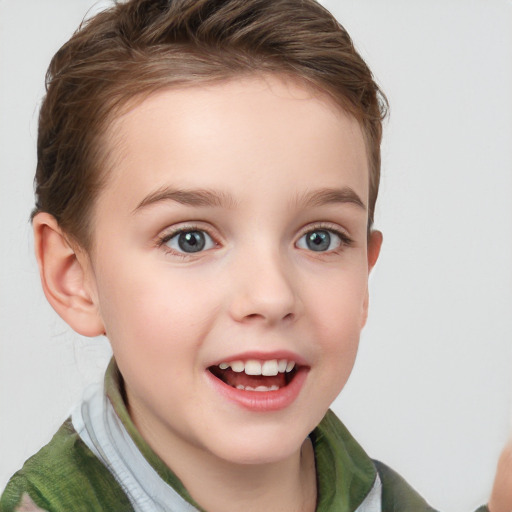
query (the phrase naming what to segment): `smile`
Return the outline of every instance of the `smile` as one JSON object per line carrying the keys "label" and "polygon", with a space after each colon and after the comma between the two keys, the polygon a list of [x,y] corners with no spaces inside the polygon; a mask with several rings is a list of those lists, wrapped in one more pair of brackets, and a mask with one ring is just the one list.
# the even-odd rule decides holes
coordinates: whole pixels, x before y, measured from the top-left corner
{"label": "smile", "polygon": [[208,368],[213,375],[227,385],[242,391],[271,392],[278,391],[282,388],[287,386],[293,379],[297,372],[297,366],[295,361],[284,359],[273,359],[262,361],[250,359],[246,361],[238,360],[222,362]]}

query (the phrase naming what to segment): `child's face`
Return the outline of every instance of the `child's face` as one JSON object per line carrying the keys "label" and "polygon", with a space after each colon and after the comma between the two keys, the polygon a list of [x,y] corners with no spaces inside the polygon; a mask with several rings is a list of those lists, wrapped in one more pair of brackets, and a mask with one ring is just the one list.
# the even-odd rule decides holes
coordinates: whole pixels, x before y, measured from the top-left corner
{"label": "child's face", "polygon": [[[259,463],[281,460],[297,453],[305,437],[319,422],[347,380],[353,366],[361,329],[366,320],[368,271],[377,257],[380,241],[378,234],[367,239],[368,172],[365,146],[359,124],[329,101],[296,84],[267,77],[242,79],[221,84],[166,91],[154,95],[113,124],[112,175],[97,202],[94,226],[95,248],[91,255],[90,288],[125,382],[130,413],[141,432],[163,458],[168,450],[187,456],[212,456],[236,463]],[[245,366],[247,373],[258,373],[260,362],[271,376],[248,376],[236,366],[255,360]],[[295,362],[295,371],[279,373],[279,361]],[[263,387],[261,391],[239,389],[235,386]],[[234,362],[235,371],[221,368]]]}

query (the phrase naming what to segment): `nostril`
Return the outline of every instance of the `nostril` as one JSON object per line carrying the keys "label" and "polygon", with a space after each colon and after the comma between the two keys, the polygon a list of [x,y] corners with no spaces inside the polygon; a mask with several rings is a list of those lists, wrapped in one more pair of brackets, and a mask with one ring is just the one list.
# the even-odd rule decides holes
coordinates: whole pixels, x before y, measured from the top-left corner
{"label": "nostril", "polygon": [[263,318],[263,315],[255,313],[251,314],[247,314],[245,318],[250,320],[252,319]]}
{"label": "nostril", "polygon": [[[257,313],[251,313],[253,314],[249,314],[244,317],[244,321],[248,321],[260,319],[266,319],[265,315],[264,315]],[[295,317],[295,313],[286,313],[282,318],[283,321],[293,321]]]}

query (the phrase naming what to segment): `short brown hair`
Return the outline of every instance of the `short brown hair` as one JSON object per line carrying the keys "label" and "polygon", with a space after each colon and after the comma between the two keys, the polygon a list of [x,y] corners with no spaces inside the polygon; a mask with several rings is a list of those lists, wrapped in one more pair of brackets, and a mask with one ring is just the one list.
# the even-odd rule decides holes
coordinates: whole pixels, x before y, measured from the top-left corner
{"label": "short brown hair", "polygon": [[92,242],[90,226],[94,201],[105,180],[109,149],[104,137],[109,125],[132,100],[166,87],[210,82],[258,72],[287,74],[329,94],[360,123],[366,142],[370,174],[369,209],[368,227],[372,225],[380,175],[380,148],[383,120],[387,107],[386,99],[377,86],[368,67],[355,49],[349,35],[328,11],[313,0],[130,0],[115,2],[113,7],[98,14],[82,24],[69,41],[63,45],[51,61],[46,78],[47,92],[40,111],[38,145],[38,160],[35,180],[36,204],[33,215],[42,210],[53,215],[64,231],[85,248],[90,248]]}

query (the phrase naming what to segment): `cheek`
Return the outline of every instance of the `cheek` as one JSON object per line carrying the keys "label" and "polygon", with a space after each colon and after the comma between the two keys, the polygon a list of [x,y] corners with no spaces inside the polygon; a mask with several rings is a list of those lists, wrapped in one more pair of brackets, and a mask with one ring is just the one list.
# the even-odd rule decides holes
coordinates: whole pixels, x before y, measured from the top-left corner
{"label": "cheek", "polygon": [[178,357],[200,342],[203,335],[208,330],[217,301],[210,294],[204,293],[204,282],[197,280],[191,280],[165,266],[159,270],[150,265],[145,270],[139,266],[136,272],[125,271],[121,268],[111,268],[109,272],[105,272],[99,296],[101,313],[107,329],[107,333],[115,351],[128,351],[143,352],[144,358],[157,357],[168,352]]}
{"label": "cheek", "polygon": [[322,362],[321,369],[323,376],[320,380],[322,384],[324,393],[331,399],[335,398],[348,379],[356,358],[362,323],[365,313],[366,281],[365,272],[362,268],[360,272],[342,274],[325,281],[322,286],[317,286],[309,292],[310,299],[309,304],[310,318],[314,319],[315,336],[317,353]]}
{"label": "cheek", "polygon": [[327,338],[335,338],[341,333],[349,334],[353,332],[358,334],[361,329],[361,322],[366,310],[367,286],[367,276],[366,269],[361,268],[353,271],[347,271],[331,274],[321,281],[317,279],[314,286],[310,286],[307,294],[309,307],[313,312],[313,317],[317,319],[319,327]]}

